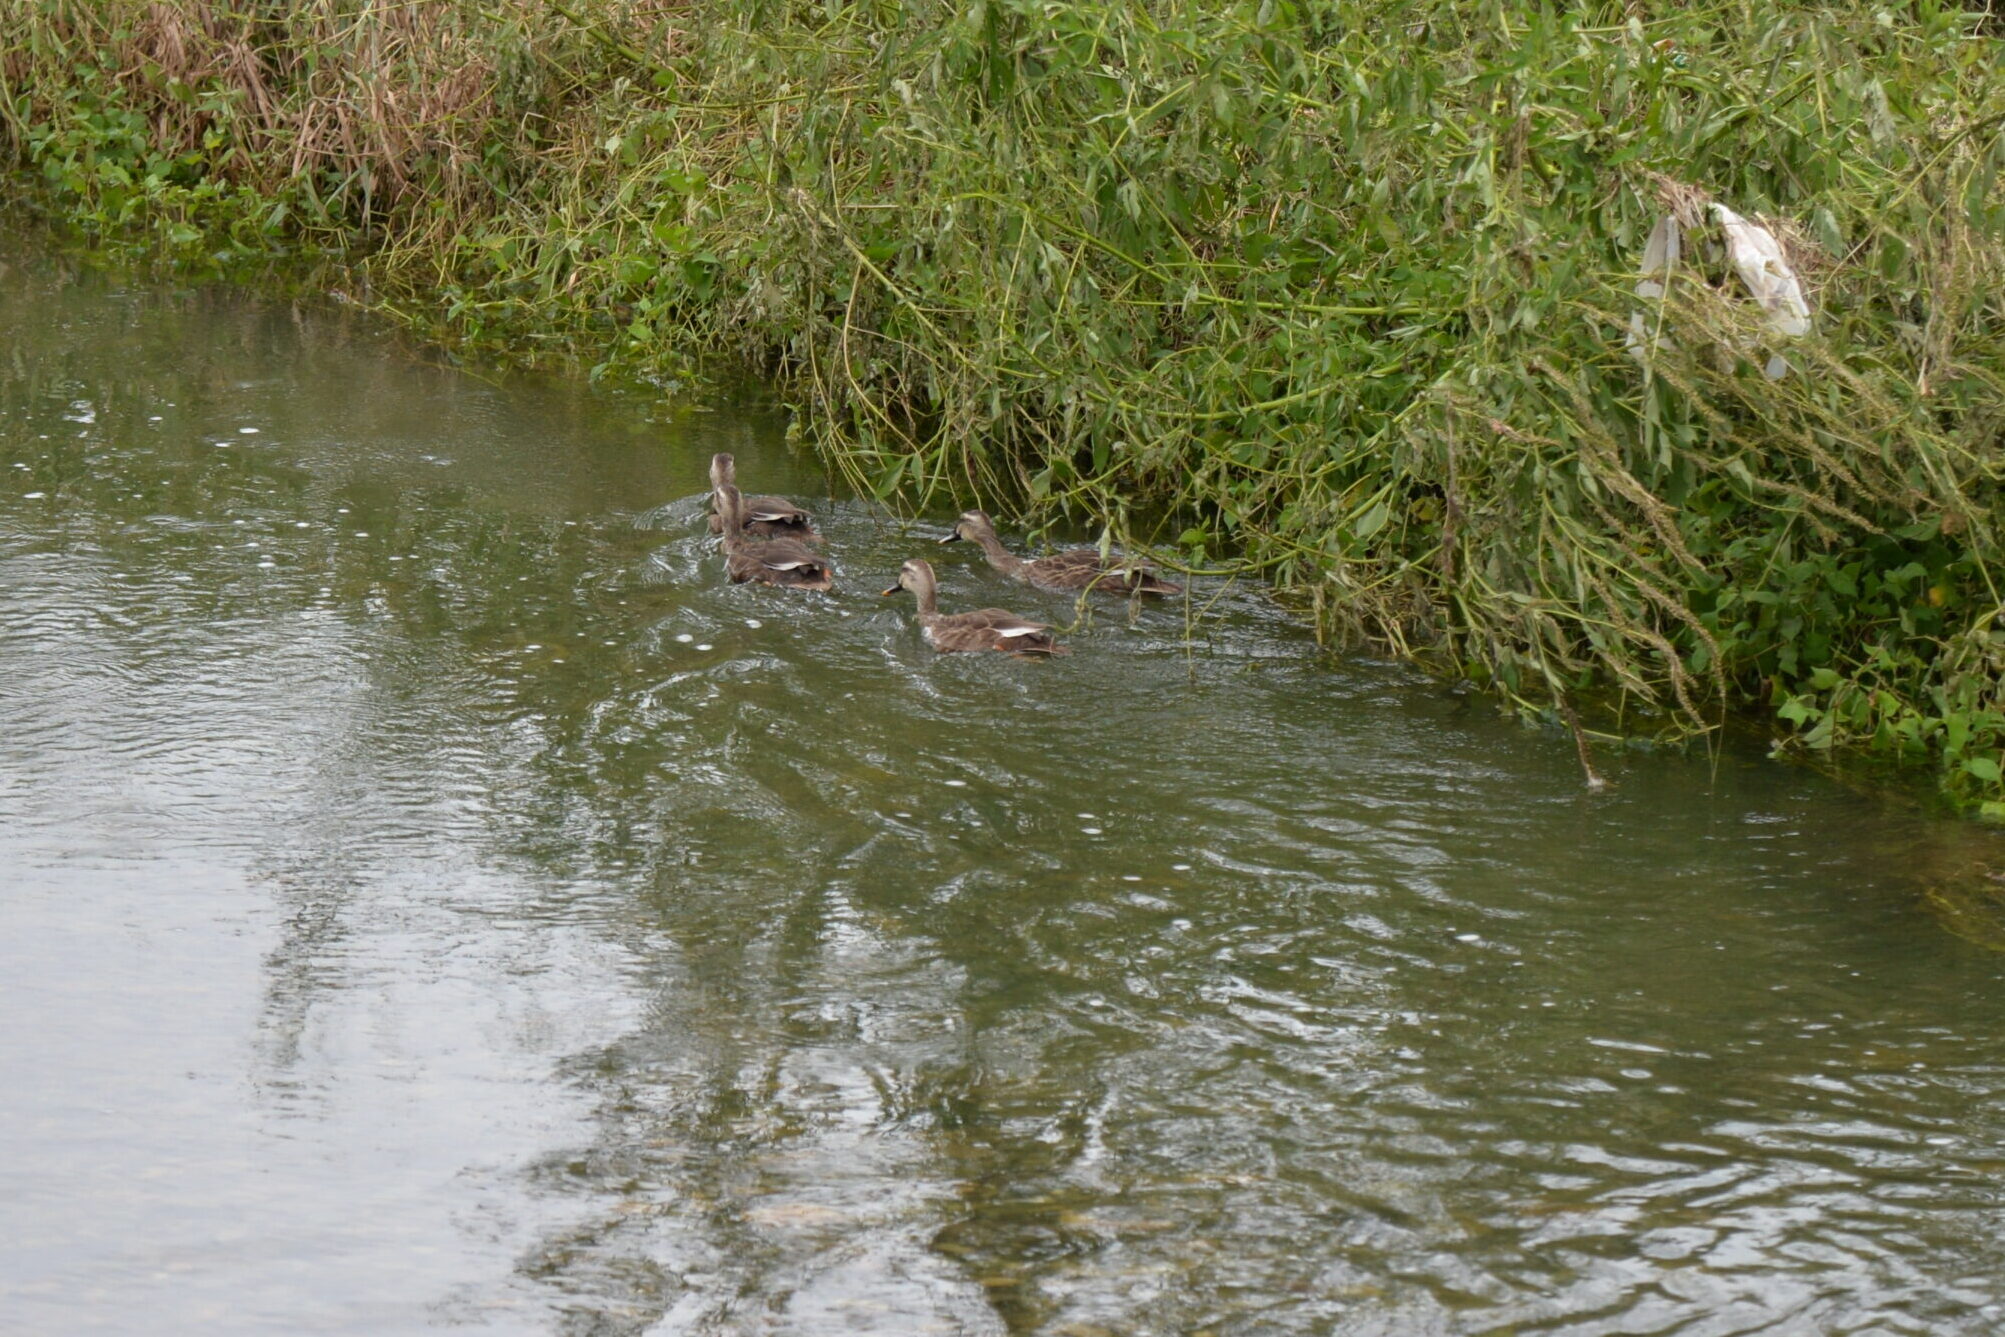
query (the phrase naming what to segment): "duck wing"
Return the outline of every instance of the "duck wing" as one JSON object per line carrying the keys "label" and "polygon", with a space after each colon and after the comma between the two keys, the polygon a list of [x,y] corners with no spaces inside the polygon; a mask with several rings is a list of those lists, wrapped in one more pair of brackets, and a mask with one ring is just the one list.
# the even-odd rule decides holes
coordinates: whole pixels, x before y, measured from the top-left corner
{"label": "duck wing", "polygon": [[830,562],[797,540],[784,538],[762,541],[740,542],[733,544],[727,554],[727,570],[733,582],[749,581],[797,588],[823,590],[831,588],[835,572]]}
{"label": "duck wing", "polygon": [[[962,643],[954,645],[953,649],[987,649],[1018,655],[1052,655],[1070,653],[1059,645],[1047,625],[1033,622],[1001,609],[990,608],[940,617],[937,625],[940,632],[949,634]],[[936,645],[943,649],[949,648],[936,636]]]}
{"label": "duck wing", "polygon": [[[819,541],[820,535],[813,529],[811,513],[782,498],[766,496],[744,498],[744,529],[747,535],[813,541]],[[709,533],[717,534],[722,532],[722,518],[713,509],[708,522]]]}
{"label": "duck wing", "polygon": [[1032,583],[1063,590],[1090,589],[1097,592],[1125,595],[1136,593],[1165,594],[1181,592],[1182,586],[1159,579],[1142,561],[1123,559],[1105,563],[1096,549],[1079,548],[1058,552],[1026,564],[1025,569]]}
{"label": "duck wing", "polygon": [[1132,562],[1120,567],[1110,568],[1109,575],[1120,579],[1121,583],[1115,587],[1126,593],[1165,595],[1181,593],[1185,589],[1182,585],[1162,579],[1145,565],[1138,562]]}
{"label": "duck wing", "polygon": [[809,512],[785,499],[769,496],[757,496],[745,500],[745,513],[748,521],[806,525],[812,518]]}

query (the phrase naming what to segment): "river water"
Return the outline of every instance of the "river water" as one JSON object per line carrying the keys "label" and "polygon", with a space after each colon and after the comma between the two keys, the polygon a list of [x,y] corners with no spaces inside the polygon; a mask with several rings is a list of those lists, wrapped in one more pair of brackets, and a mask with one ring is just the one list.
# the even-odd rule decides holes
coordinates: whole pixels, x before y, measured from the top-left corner
{"label": "river water", "polygon": [[[906,555],[934,556],[948,609],[994,603],[1069,622],[1068,601],[995,582],[958,548],[842,494],[784,446],[782,415],[760,401],[688,407],[554,377],[485,378],[437,366],[364,318],[199,287],[132,286],[7,252],[0,298],[0,1308],[6,1333],[1325,1334],[1992,1333],[2005,1327],[2005,960],[1944,931],[1921,902],[1931,879],[1990,850],[1984,833],[1924,818],[1755,755],[1610,759],[1612,790],[1585,793],[1571,749],[1393,664],[1326,657],[1253,590],[1201,585],[1205,607],[1104,608],[1055,663],[928,653],[905,600],[876,597]],[[843,579],[831,597],[727,586],[697,524],[705,460],[731,448],[748,487],[796,494],[823,514]]]}

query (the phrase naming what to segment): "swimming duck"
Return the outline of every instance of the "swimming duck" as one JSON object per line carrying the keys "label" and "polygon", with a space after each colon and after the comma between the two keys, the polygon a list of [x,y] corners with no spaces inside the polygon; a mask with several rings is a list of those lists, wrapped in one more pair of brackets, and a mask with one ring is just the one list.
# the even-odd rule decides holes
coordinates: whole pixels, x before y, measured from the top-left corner
{"label": "swimming duck", "polygon": [[1047,656],[1071,653],[1057,643],[1048,627],[1026,620],[1004,610],[992,608],[954,614],[941,614],[936,607],[937,579],[929,563],[920,558],[903,562],[895,585],[881,592],[886,597],[904,589],[913,592],[918,602],[918,621],[927,642],[939,652],[997,651],[1022,657]]}
{"label": "swimming duck", "polygon": [[743,499],[735,486],[727,483],[714,490],[713,502],[722,521],[722,540],[728,576],[733,583],[752,581],[781,587],[825,591],[832,587],[835,572],[831,563],[794,538],[755,539],[745,536]]}
{"label": "swimming duck", "polygon": [[[813,528],[811,514],[785,499],[769,496],[754,496],[744,499],[744,530],[747,535],[776,538],[781,537],[818,542],[820,537]],[[734,455],[720,451],[712,456],[710,468],[710,481],[714,499],[716,490],[724,486],[736,487]],[[723,533],[723,519],[713,505],[708,525],[711,534]]]}
{"label": "swimming duck", "polygon": [[1005,575],[1031,585],[1054,591],[1088,590],[1119,595],[1180,593],[1182,586],[1159,579],[1144,563],[1134,559],[1109,565],[1094,548],[1077,548],[1026,561],[1005,550],[990,518],[984,511],[972,510],[961,514],[952,533],[939,542],[972,541],[980,547],[990,565]]}

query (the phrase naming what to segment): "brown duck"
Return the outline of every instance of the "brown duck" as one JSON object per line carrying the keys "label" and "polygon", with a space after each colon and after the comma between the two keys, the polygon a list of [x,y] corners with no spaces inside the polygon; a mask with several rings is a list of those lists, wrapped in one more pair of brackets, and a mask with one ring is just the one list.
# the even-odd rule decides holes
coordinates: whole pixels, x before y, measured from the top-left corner
{"label": "brown duck", "polygon": [[747,537],[744,531],[744,502],[736,487],[727,483],[714,490],[713,502],[722,521],[722,541],[729,578],[734,583],[750,581],[788,588],[824,591],[831,589],[835,572],[831,563],[799,540],[791,538],[756,539]]}
{"label": "brown duck", "polygon": [[1077,548],[1026,561],[1005,550],[990,518],[984,511],[974,510],[961,514],[952,533],[939,541],[943,543],[965,540],[978,544],[990,565],[1011,578],[1043,589],[1065,592],[1085,590],[1120,595],[1146,594],[1165,595],[1181,592],[1182,586],[1159,579],[1139,559],[1107,563],[1096,549]]}
{"label": "brown duck", "polygon": [[[744,497],[744,533],[757,537],[784,538],[818,542],[820,537],[813,528],[811,514],[785,499],[769,496]],[[713,496],[713,509],[708,522],[709,531],[715,535],[723,532],[723,518],[714,505],[715,492],[723,486],[736,486],[734,455],[720,452],[713,455],[710,467],[710,480]]]}
{"label": "brown duck", "polygon": [[936,602],[937,580],[929,563],[922,559],[911,559],[902,564],[896,583],[881,593],[889,597],[903,588],[914,593],[918,604],[918,620],[927,643],[939,652],[996,651],[1023,657],[1046,657],[1071,652],[1056,642],[1049,628],[1000,609],[992,608],[954,614],[938,613]]}

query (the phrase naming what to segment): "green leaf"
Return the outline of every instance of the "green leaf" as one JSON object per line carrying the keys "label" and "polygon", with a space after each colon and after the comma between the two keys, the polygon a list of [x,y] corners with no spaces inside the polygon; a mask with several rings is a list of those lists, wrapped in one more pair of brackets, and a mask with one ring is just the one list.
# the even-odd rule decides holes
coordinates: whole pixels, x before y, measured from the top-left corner
{"label": "green leaf", "polygon": [[1835,717],[1827,713],[1803,736],[1805,745],[1814,749],[1827,750],[1833,746],[1835,730]]}
{"label": "green leaf", "polygon": [[912,462],[912,457],[900,455],[894,458],[890,465],[874,482],[872,488],[873,493],[880,501],[889,498],[898,488],[908,467]]}

